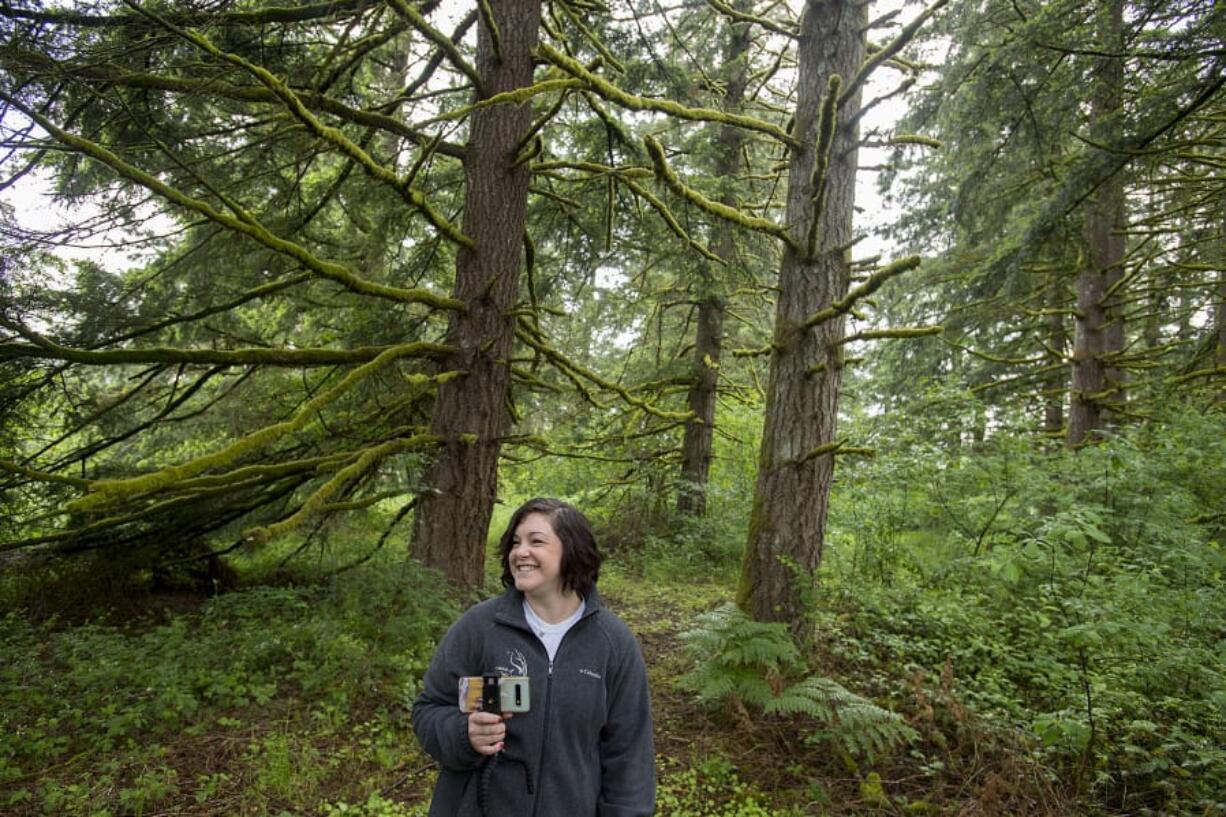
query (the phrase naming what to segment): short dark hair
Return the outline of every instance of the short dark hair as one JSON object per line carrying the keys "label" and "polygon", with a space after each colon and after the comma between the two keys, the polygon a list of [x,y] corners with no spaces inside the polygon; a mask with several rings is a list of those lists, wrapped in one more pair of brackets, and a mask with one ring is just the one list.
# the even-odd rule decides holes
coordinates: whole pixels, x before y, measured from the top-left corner
{"label": "short dark hair", "polygon": [[514,582],[509,563],[509,557],[516,529],[527,514],[536,513],[545,514],[562,545],[562,556],[560,568],[561,590],[573,590],[581,596],[588,596],[598,579],[601,558],[590,522],[578,509],[558,499],[536,497],[522,504],[513,514],[499,543],[499,554],[502,564],[502,582],[505,588],[513,586]]}

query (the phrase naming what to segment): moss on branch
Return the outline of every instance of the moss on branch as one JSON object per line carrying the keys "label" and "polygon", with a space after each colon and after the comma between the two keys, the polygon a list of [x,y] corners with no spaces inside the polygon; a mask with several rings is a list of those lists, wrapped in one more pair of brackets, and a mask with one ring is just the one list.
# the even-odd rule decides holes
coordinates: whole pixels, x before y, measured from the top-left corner
{"label": "moss on branch", "polygon": [[867,330],[843,337],[839,342],[844,344],[855,341],[889,339],[905,339],[939,335],[944,331],[944,327],[939,325],[926,327],[904,327],[876,330]]}
{"label": "moss on branch", "polygon": [[737,209],[710,199],[684,184],[669,167],[662,146],[648,134],[644,139],[644,144],[653,162],[656,172],[656,176],[678,195],[711,215],[736,224],[747,229],[771,235],[791,245],[791,239],[783,227],[766,219],[747,215]]}
{"label": "moss on branch", "polygon": [[947,4],[949,0],[937,0],[933,4],[916,16],[893,40],[871,55],[840,95],[838,104],[842,105],[854,95],[880,65],[895,57],[914,37],[918,31],[933,14]]}
{"label": "moss on branch", "polygon": [[27,478],[32,481],[61,484],[79,488],[89,487],[89,480],[81,478],[72,477],[41,471],[24,466],[10,460],[0,459],[0,470],[7,471]]}
{"label": "moss on branch", "polygon": [[449,37],[436,29],[415,9],[408,3],[403,0],[390,0],[391,7],[414,28],[439,49],[450,63],[470,80],[479,93],[482,87],[482,80],[475,68],[469,64]]}
{"label": "moss on branch", "polygon": [[917,134],[895,134],[888,139],[888,144],[894,146],[913,145],[927,147],[935,149],[944,149],[944,143],[937,139]]}
{"label": "moss on branch", "polygon": [[889,280],[914,269],[921,264],[920,256],[910,256],[898,260],[877,271],[861,284],[849,291],[843,298],[816,312],[805,320],[804,327],[810,328],[852,310],[857,302],[870,296]]}
{"label": "moss on branch", "polygon": [[65,146],[104,164],[123,177],[151,191],[174,205],[199,213],[213,222],[249,237],[266,247],[296,260],[313,273],[333,281],[356,293],[407,303],[422,303],[436,308],[462,310],[466,307],[461,301],[436,294],[424,288],[408,289],[384,285],[361,278],[343,265],[318,258],[299,244],[277,236],[248,214],[244,219],[221,212],[208,203],[190,196],[150,174],[126,162],[105,147],[61,129],[40,113],[0,90],[0,98],[30,118]]}
{"label": "moss on branch", "polygon": [[[223,467],[289,434],[299,431],[315,419],[321,410],[341,397],[371,375],[409,354],[413,345],[390,347],[372,361],[348,373],[339,383],[303,404],[290,419],[254,431],[216,451],[175,466],[132,478],[94,481],[90,485],[90,493],[71,502],[67,507],[71,512],[90,512],[118,500],[167,489],[187,479],[212,469]],[[446,372],[433,378],[437,384],[457,376],[459,372]]]}
{"label": "moss on branch", "polygon": [[[162,364],[191,364],[233,366],[253,365],[303,368],[328,365],[343,365],[370,362],[392,347],[388,346],[341,349],[312,348],[296,349],[245,348],[230,350],[200,349],[180,349],[165,347],[101,350],[85,350],[66,347],[41,337],[37,343],[0,343],[0,360],[24,358],[52,359],[87,365]],[[435,343],[415,343],[416,351],[406,352],[404,356],[440,358],[451,351],[450,347]]]}
{"label": "moss on branch", "polygon": [[690,237],[681,224],[665,203],[645,188],[626,176],[622,181],[632,191],[643,199],[660,214],[671,231],[707,259],[725,266],[726,261],[713,252]]}
{"label": "moss on branch", "polygon": [[308,519],[328,510],[328,501],[346,486],[363,475],[383,459],[396,454],[422,447],[441,443],[444,439],[437,435],[419,434],[409,438],[398,438],[364,449],[353,463],[339,470],[304,502],[294,514],[272,525],[250,529],[243,534],[243,538],[259,543],[264,543],[287,533]]}
{"label": "moss on branch", "polygon": [[838,112],[836,104],[843,79],[837,74],[832,74],[828,80],[827,91],[823,99],[817,124],[817,143],[815,149],[814,166],[810,180],[811,198],[811,218],[807,233],[805,246],[808,260],[816,259],[817,252],[818,230],[825,202],[826,182],[829,166],[831,152],[837,127]]}
{"label": "moss on branch", "polygon": [[623,400],[648,414],[667,420],[690,420],[694,415],[690,412],[673,412],[660,409],[648,402],[636,397],[623,386],[605,379],[594,372],[573,361],[521,328],[517,328],[516,333],[520,340],[541,354],[562,371],[569,374],[572,378],[582,377],[602,389],[616,393]]}
{"label": "moss on branch", "polygon": [[579,62],[545,43],[537,46],[540,55],[572,76],[581,80],[593,91],[610,101],[632,110],[651,110],[689,121],[703,121],[725,124],[767,134],[794,149],[802,147],[787,132],[775,125],[752,117],[724,112],[713,109],[688,107],[671,100],[653,99],[630,94],[590,71]]}
{"label": "moss on branch", "polygon": [[795,26],[787,27],[763,17],[739,11],[724,3],[719,0],[706,0],[707,4],[719,13],[736,21],[751,24],[792,39],[798,39],[799,35]]}

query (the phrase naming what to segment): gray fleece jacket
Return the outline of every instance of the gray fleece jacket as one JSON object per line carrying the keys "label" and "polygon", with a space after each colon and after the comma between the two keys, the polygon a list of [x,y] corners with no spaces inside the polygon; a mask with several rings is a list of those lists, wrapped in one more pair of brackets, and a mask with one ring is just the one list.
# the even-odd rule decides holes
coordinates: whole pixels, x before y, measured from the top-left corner
{"label": "gray fleece jacket", "polygon": [[[522,594],[512,587],[500,596],[472,607],[452,626],[439,645],[424,679],[424,689],[413,705],[412,723],[424,750],[439,762],[440,769],[429,813],[431,817],[482,817],[484,802],[485,817],[647,817],[653,813],[656,785],[651,711],[645,667],[636,640],[624,623],[603,606],[595,589],[587,596],[584,616],[566,633],[552,662],[524,618]],[[458,678],[487,673],[530,676],[531,712],[515,714],[508,722],[505,749],[492,759],[478,754],[468,742],[466,715],[457,708]]]}

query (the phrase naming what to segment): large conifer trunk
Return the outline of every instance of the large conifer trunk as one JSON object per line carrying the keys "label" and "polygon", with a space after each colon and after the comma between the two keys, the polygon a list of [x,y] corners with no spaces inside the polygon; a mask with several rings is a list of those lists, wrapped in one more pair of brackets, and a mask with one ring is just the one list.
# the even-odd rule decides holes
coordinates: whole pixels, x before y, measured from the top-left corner
{"label": "large conifer trunk", "polygon": [[1064,429],[1064,418],[1065,372],[1061,364],[1067,343],[1067,337],[1059,273],[1053,272],[1047,286],[1046,301],[1047,313],[1045,317],[1048,345],[1056,353],[1061,355],[1056,362],[1057,367],[1052,373],[1049,379],[1045,401],[1043,431],[1057,440]]}
{"label": "large conifer trunk", "polygon": [[[1123,177],[1118,171],[1100,185],[1087,203],[1084,222],[1087,257],[1077,281],[1077,305],[1067,443],[1079,446],[1107,421],[1110,404],[1123,402],[1123,373],[1114,358],[1124,350],[1125,339],[1120,292],[1112,290],[1122,277],[1125,252],[1125,191]],[[1116,140],[1123,103],[1123,72],[1122,49],[1123,5],[1121,0],[1113,0],[1098,12],[1099,41],[1105,55],[1096,57],[1092,71],[1091,132],[1100,144]]]}
{"label": "large conifer trunk", "polygon": [[[859,107],[859,93],[839,107],[836,133],[826,179],[825,204],[818,216],[816,252],[809,258],[803,249],[786,248],[781,265],[764,429],[754,501],[737,599],[740,606],[758,620],[789,621],[796,636],[805,639],[807,616],[795,571],[812,572],[821,561],[828,496],[834,465],[832,454],[816,452],[835,440],[845,320],[840,316],[806,329],[806,317],[844,296],[848,289],[858,135],[853,124],[846,124]],[[863,62],[867,4],[853,0],[808,0],[800,24],[798,98],[794,132],[806,147],[791,151],[786,218],[796,247],[804,247],[814,215],[812,182],[820,103],[830,75],[837,74],[849,82]]]}
{"label": "large conifer trunk", "polygon": [[[478,588],[483,580],[485,543],[497,486],[497,470],[501,439],[507,429],[510,374],[509,364],[514,338],[514,317],[509,314],[516,300],[522,256],[530,168],[527,162],[516,164],[516,151],[531,122],[531,105],[497,105],[474,112],[464,165],[466,185],[463,232],[475,242],[472,249],[461,249],[457,257],[454,296],[468,305],[466,311],[451,315],[446,343],[457,350],[444,364],[444,369],[464,372],[461,376],[440,386],[430,430],[446,439],[428,474],[427,488],[419,502],[414,533],[415,554],[427,565],[439,569],[460,588]],[[484,21],[479,28],[477,72],[483,80],[483,97],[532,84],[532,53],[539,35],[540,0],[501,0],[490,5],[499,31],[500,55],[496,53]]]}
{"label": "large conifer trunk", "polygon": [[[1215,366],[1220,369],[1226,369],[1226,269],[1218,269],[1217,299],[1215,314],[1217,341],[1215,357]],[[1226,388],[1221,388],[1217,394],[1217,402],[1226,406]],[[1226,251],[1226,238],[1220,238],[1218,243],[1220,251]],[[1226,226],[1219,228],[1222,233],[1226,235]]]}

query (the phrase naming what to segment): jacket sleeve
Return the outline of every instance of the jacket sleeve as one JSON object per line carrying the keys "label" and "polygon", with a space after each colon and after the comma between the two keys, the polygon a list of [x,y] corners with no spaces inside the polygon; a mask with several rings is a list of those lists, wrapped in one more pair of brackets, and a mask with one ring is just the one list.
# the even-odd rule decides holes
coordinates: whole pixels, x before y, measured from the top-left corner
{"label": "jacket sleeve", "polygon": [[436,650],[425,676],[423,690],[415,700],[412,710],[412,726],[422,748],[444,768],[460,772],[473,770],[479,767],[483,758],[469,743],[467,715],[460,711],[458,704],[458,682],[460,677],[473,674],[480,659],[479,653],[474,656],[473,652],[478,646],[472,623],[462,616],[449,630]]}
{"label": "jacket sleeve", "polygon": [[636,641],[627,629],[624,633],[625,643],[618,666],[609,678],[608,718],[600,736],[601,790],[598,802],[598,817],[648,817],[654,812],[656,783],[653,731],[649,691],[645,665]]}

